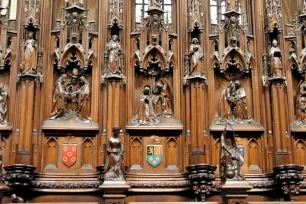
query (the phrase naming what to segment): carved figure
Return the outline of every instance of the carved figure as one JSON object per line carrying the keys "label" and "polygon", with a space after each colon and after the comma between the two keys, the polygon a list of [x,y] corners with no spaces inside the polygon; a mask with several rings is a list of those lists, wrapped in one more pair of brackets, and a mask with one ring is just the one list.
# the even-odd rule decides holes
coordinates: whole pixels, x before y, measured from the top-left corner
{"label": "carved figure", "polygon": [[11,197],[12,202],[15,203],[24,203],[24,200],[20,197],[15,194],[12,194]]}
{"label": "carved figure", "polygon": [[35,72],[36,70],[35,64],[36,62],[36,55],[35,51],[36,47],[36,40],[34,39],[33,38],[34,33],[30,31],[28,33],[28,38],[25,42],[24,47],[25,47],[24,66],[22,72]]}
{"label": "carved figure", "polygon": [[88,104],[86,104],[89,100],[90,90],[90,86],[88,81],[85,76],[78,76],[78,72],[75,68],[73,72],[70,81],[67,74],[62,74],[60,78],[57,81],[55,85],[55,89],[53,97],[53,105],[51,117],[50,119],[55,119],[62,116],[67,116],[69,112],[77,116],[82,119],[89,119],[88,113],[91,111],[86,109]]}
{"label": "carved figure", "polygon": [[306,123],[306,83],[305,81],[298,87],[299,89],[299,93],[297,99],[297,120],[298,120],[304,123],[305,121]]}
{"label": "carved figure", "polygon": [[66,85],[68,77],[67,74],[62,74],[56,82],[55,85],[55,90],[53,96],[53,103],[51,117],[50,119],[55,119],[61,115],[67,112],[67,103],[69,95],[69,94],[66,90]]}
{"label": "carved figure", "polygon": [[235,180],[241,180],[245,179],[243,174],[240,170],[240,162],[239,157],[241,156],[239,152],[232,132],[227,133],[227,130],[229,130],[229,125],[227,125],[227,126],[224,130],[221,136],[221,145],[222,147],[220,151],[220,175],[222,180],[230,179]]}
{"label": "carved figure", "polygon": [[7,106],[7,102],[8,94],[5,89],[4,86],[5,85],[1,83],[0,86],[0,125],[6,125],[6,120]]}
{"label": "carved figure", "polygon": [[107,158],[105,168],[104,180],[107,181],[120,181],[124,180],[124,172],[125,172],[123,160],[123,145],[121,139],[119,138],[120,128],[118,127],[114,127],[113,130],[113,136],[110,137],[107,152]]}
{"label": "carved figure", "polygon": [[246,98],[246,94],[244,88],[243,89],[239,80],[237,80],[234,82],[234,86],[235,86],[229,98],[229,100],[232,105],[233,116],[237,119],[242,120],[247,119],[248,117],[247,113]]}
{"label": "carved figure", "polygon": [[228,84],[227,88],[225,88],[222,92],[221,98],[219,103],[219,107],[220,117],[223,119],[228,119],[232,118],[232,116],[231,105],[230,105],[228,100],[230,97],[235,87],[234,88],[234,84],[231,80]]}
{"label": "carved figure", "polygon": [[[191,64],[190,71],[191,75],[194,72],[198,71],[200,69],[201,69],[202,62],[203,56],[203,51],[201,47],[197,38],[193,38],[191,42],[191,44],[189,52],[191,60]],[[199,66],[199,69],[198,68]]]}
{"label": "carved figure", "polygon": [[106,51],[106,52],[108,55],[107,68],[110,73],[115,74],[122,74],[122,68],[123,64],[122,57],[122,50],[121,46],[119,42],[119,39],[117,35],[113,35],[110,41],[107,46]]}
{"label": "carved figure", "polygon": [[279,47],[278,48],[278,43],[276,39],[275,38],[272,42],[272,46],[270,50],[270,74],[275,77],[281,77],[282,75],[282,68],[281,55],[281,51]]}
{"label": "carved figure", "polygon": [[143,92],[140,95],[138,103],[136,109],[136,113],[132,120],[132,123],[135,124],[140,125],[151,124],[155,124],[159,122],[159,121],[154,111],[151,96],[151,89],[149,85],[146,85],[144,88]]}
{"label": "carved figure", "polygon": [[161,113],[167,117],[171,117],[173,115],[172,108],[172,93],[166,88],[169,88],[169,86],[167,83],[157,82],[156,85],[156,89],[152,96],[152,101],[153,105],[155,108],[155,113],[159,114]]}
{"label": "carved figure", "polygon": [[248,119],[246,100],[246,94],[244,89],[241,85],[240,81],[236,80],[235,82],[230,81],[227,87],[223,90],[219,104],[219,115],[223,121],[224,120],[231,119],[239,121],[239,122]]}

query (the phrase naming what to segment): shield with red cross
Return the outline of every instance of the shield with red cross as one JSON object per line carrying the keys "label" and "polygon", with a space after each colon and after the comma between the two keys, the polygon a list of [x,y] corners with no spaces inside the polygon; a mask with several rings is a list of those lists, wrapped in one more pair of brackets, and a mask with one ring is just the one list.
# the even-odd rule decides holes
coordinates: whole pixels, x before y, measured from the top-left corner
{"label": "shield with red cross", "polygon": [[77,144],[62,144],[62,160],[63,162],[68,168],[72,166],[76,163],[77,153]]}

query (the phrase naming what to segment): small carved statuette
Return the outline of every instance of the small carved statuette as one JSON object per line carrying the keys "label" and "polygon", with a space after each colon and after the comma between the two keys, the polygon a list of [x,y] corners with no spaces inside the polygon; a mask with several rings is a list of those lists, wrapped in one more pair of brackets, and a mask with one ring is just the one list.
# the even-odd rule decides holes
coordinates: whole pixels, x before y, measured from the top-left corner
{"label": "small carved statuette", "polygon": [[270,50],[270,56],[269,54],[270,60],[270,73],[272,77],[282,77],[282,61],[281,56],[282,58],[280,47],[279,49],[278,43],[276,39],[275,38],[272,42],[272,46]]}
{"label": "small carved statuette", "polygon": [[24,203],[24,202],[23,198],[20,197],[15,194],[12,194],[11,197],[12,203]]}
{"label": "small carved statuette", "polygon": [[50,119],[55,119],[64,116],[68,116],[70,113],[77,116],[82,119],[86,120],[90,120],[89,115],[90,111],[86,108],[89,102],[90,90],[90,86],[88,81],[85,76],[80,76],[77,69],[73,69],[72,77],[71,75],[69,79],[68,74],[62,74],[56,82],[55,84],[55,88],[53,96],[53,104],[52,111]]}
{"label": "small carved statuette", "polygon": [[24,52],[24,61],[23,65],[21,69],[22,73],[35,73],[36,71],[36,50],[36,41],[34,38],[34,33],[30,31],[28,33],[28,37],[24,44],[25,49]]}
{"label": "small carved statuette", "polygon": [[136,109],[136,113],[133,118],[132,121],[133,124],[140,125],[153,124],[157,124],[159,121],[154,111],[151,94],[151,89],[149,85],[146,85],[143,90],[139,97],[138,103]]}
{"label": "small carved statuette", "polygon": [[120,127],[114,127],[113,130],[113,136],[110,137],[109,142],[109,146],[107,150],[107,158],[105,168],[104,180],[107,181],[123,181],[124,179],[124,172],[125,172],[123,160],[123,145],[121,140],[119,136],[120,131]]}
{"label": "small carved statuette", "polygon": [[247,111],[246,98],[246,94],[244,89],[241,85],[240,81],[236,80],[235,82],[231,81],[230,81],[228,85],[222,92],[221,98],[219,104],[219,116],[218,123],[229,122],[231,123],[240,122],[238,123],[245,122],[250,122],[249,119]]}
{"label": "small carved statuette", "polygon": [[6,125],[6,121],[7,105],[8,94],[7,91],[5,89],[4,84],[1,83],[0,86],[0,125]]}
{"label": "small carved statuette", "polygon": [[194,72],[198,72],[201,71],[202,66],[202,61],[204,56],[203,55],[203,51],[201,47],[197,38],[193,38],[192,41],[189,52],[190,57],[191,61],[190,64],[191,64],[190,71],[191,76]]}
{"label": "small carved statuette", "polygon": [[160,9],[161,11],[161,1],[159,0],[151,0],[150,9]]}
{"label": "small carved statuette", "polygon": [[115,74],[122,74],[122,68],[123,64],[122,59],[123,52],[121,46],[119,42],[119,39],[117,35],[113,35],[110,41],[107,46],[106,51],[106,52],[108,55],[107,68],[110,73]]}
{"label": "small carved statuette", "polygon": [[221,145],[222,145],[220,157],[220,175],[222,180],[228,180],[226,179],[235,180],[244,180],[244,176],[240,169],[241,166],[240,161],[240,154],[237,147],[233,132],[228,132],[229,129],[230,131],[230,127],[228,124],[227,126],[224,130],[221,136]]}

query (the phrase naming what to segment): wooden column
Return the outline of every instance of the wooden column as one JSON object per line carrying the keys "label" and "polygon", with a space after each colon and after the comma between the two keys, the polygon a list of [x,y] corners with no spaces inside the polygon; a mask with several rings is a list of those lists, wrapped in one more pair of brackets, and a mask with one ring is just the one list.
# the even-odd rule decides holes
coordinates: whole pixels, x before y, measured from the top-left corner
{"label": "wooden column", "polygon": [[287,100],[285,96],[286,96],[286,92],[285,81],[280,81],[274,80],[276,81],[271,81],[271,95],[272,113],[273,129],[274,151],[275,155],[274,159],[275,163],[274,166],[284,164],[290,163],[291,159],[290,160],[291,155],[290,151],[289,153],[290,140],[287,136],[288,132],[287,127],[287,115],[286,110],[287,112],[286,102]]}
{"label": "wooden column", "polygon": [[18,142],[17,146],[16,159],[16,164],[21,164],[32,165],[32,137],[33,121],[34,105],[35,89],[36,79],[37,79],[36,75],[25,75],[21,77],[19,86],[20,94],[20,115],[21,121],[20,119]]}

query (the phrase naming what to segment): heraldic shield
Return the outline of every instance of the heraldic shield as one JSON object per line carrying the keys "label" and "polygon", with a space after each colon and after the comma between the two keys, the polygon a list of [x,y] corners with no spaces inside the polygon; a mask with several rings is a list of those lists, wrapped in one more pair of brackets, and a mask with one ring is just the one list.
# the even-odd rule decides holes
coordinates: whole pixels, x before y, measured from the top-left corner
{"label": "heraldic shield", "polygon": [[68,168],[72,166],[76,163],[77,153],[77,144],[62,144],[62,160],[63,162]]}
{"label": "heraldic shield", "polygon": [[156,167],[161,163],[162,159],[162,145],[148,145],[146,146],[147,152],[147,161],[151,166]]}

